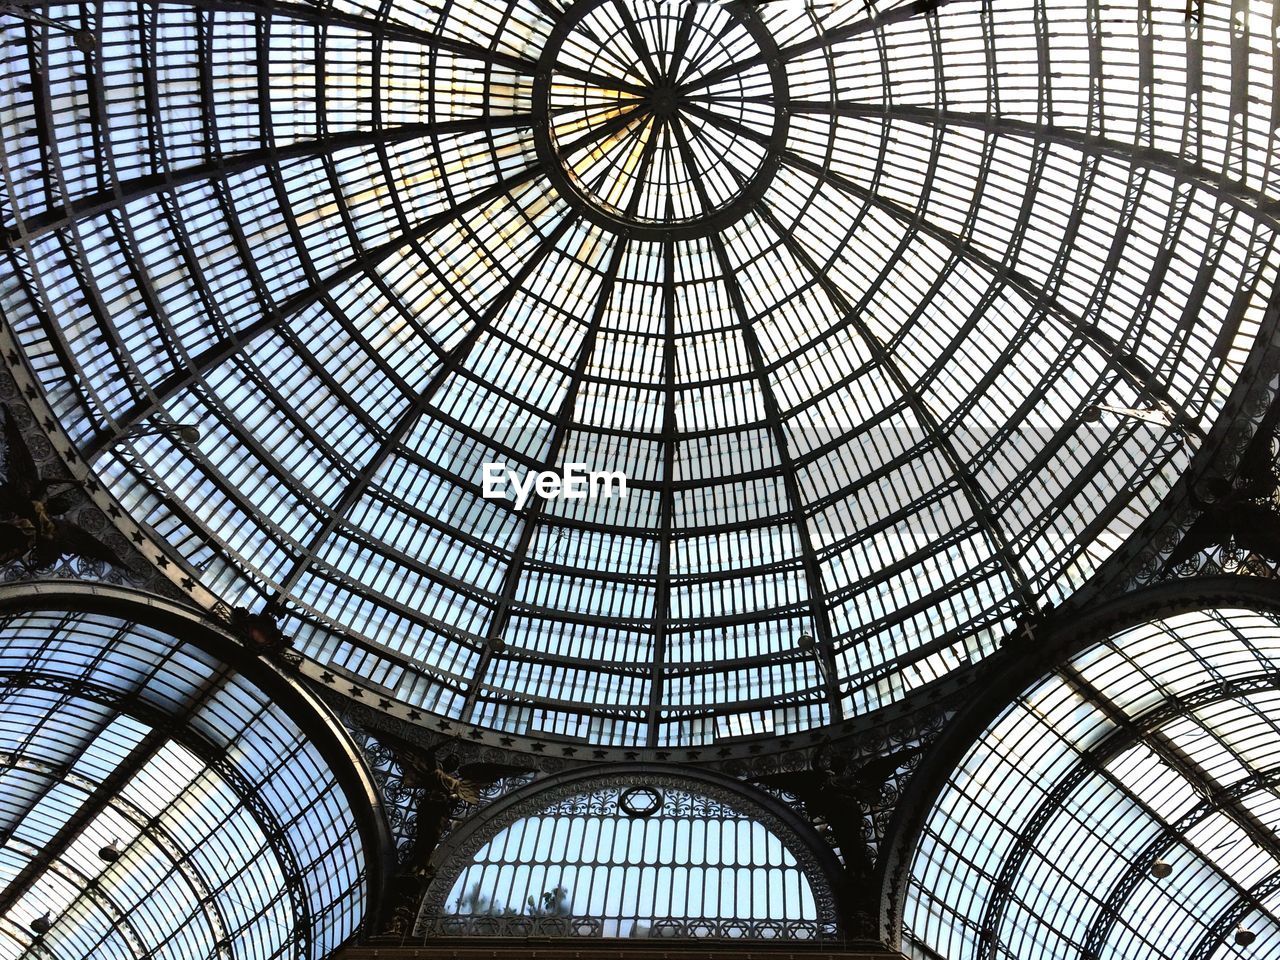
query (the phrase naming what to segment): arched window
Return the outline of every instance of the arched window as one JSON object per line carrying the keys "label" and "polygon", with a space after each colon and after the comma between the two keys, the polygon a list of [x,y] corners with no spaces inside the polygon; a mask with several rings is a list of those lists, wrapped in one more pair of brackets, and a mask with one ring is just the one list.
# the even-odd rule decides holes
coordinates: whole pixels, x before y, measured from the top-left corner
{"label": "arched window", "polygon": [[638,769],[619,773],[576,775],[549,785],[536,784],[500,802],[442,852],[438,873],[424,902],[417,931],[423,936],[540,934],[558,936],[824,939],[838,935],[835,908],[824,860],[832,855],[803,834],[768,797],[755,797],[728,781]]}

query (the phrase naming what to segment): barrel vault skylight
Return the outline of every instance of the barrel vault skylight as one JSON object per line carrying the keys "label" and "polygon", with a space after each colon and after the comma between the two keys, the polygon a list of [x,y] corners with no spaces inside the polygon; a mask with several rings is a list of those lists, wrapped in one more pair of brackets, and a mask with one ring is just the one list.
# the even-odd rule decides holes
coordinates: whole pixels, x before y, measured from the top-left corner
{"label": "barrel vault skylight", "polygon": [[353,935],[364,920],[373,882],[365,871],[373,855],[352,794],[336,770],[333,734],[316,735],[314,718],[299,721],[282,705],[278,690],[264,689],[202,648],[168,632],[106,611],[107,602],[15,610],[10,589],[0,626],[0,956],[8,960],[34,957],[181,960],[320,960]]}
{"label": "barrel vault skylight", "polygon": [[[1138,624],[1074,657],[1028,689],[993,721],[961,759],[930,813],[914,858],[905,918],[908,938],[943,956],[991,960],[1008,957],[1109,957],[1123,960],[1166,956],[1197,960],[1274,956],[1280,947],[1280,849],[1274,829],[1280,809],[1280,755],[1277,750],[1279,624],[1275,613],[1209,608]],[[1240,925],[1254,937],[1244,944],[1233,935]]]}

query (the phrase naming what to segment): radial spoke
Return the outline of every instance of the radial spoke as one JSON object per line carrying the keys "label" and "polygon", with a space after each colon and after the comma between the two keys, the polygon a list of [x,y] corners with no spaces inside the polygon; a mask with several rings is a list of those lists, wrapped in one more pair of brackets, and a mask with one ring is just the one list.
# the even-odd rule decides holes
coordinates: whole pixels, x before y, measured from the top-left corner
{"label": "radial spoke", "polygon": [[[566,390],[554,416],[553,431],[541,462],[544,469],[552,469],[557,465],[572,427],[575,409],[581,389],[587,378],[587,371],[595,352],[597,338],[604,324],[622,262],[630,243],[624,237],[615,238],[609,263],[596,297],[587,329],[583,336]],[[536,496],[529,503],[522,521],[520,539],[505,571],[499,597],[487,627],[486,637],[504,640],[517,598],[521,581],[531,549],[535,529],[542,520],[543,509],[548,500]],[[493,653],[492,645],[486,645],[482,651],[480,661],[472,675],[462,715],[469,718],[472,714],[490,666]]]}
{"label": "radial spoke", "polygon": [[913,0],[908,3],[872,17],[828,31],[815,38],[780,48],[775,56],[759,54],[716,69],[682,85],[682,90],[686,92],[703,88],[754,67],[764,65],[775,59],[784,63],[812,52],[833,46],[860,35],[931,13],[957,0]]}
{"label": "radial spoke", "polygon": [[[734,316],[737,321],[766,413],[768,427],[781,468],[787,508],[787,518],[797,537],[805,576],[811,620],[818,635],[817,647],[823,682],[832,720],[844,718],[834,651],[834,639],[826,604],[821,570],[804,510],[785,426],[751,316],[745,305],[744,296],[723,240],[718,233],[711,233],[709,240],[718,262]],[[693,164],[692,149],[682,129],[677,126],[674,135],[687,164]],[[695,189],[707,200],[705,188],[700,179],[694,179]]]}
{"label": "radial spoke", "polygon": [[623,192],[631,181],[626,173],[628,157],[636,156],[637,146],[642,154],[645,146],[641,139],[646,131],[652,126],[645,117],[645,122],[640,122],[627,132],[624,139],[611,145],[608,157],[603,158],[589,185],[590,189],[606,197],[610,182],[614,185],[614,193]]}
{"label": "radial spoke", "polygon": [[590,130],[566,146],[560,149],[561,156],[567,160],[574,154],[601,141],[618,135],[630,125],[643,117],[637,115],[640,111],[640,106],[631,106],[609,120]]}
{"label": "radial spoke", "polygon": [[[563,196],[596,222],[653,232],[670,228],[692,234],[739,218],[777,170],[769,149],[762,150],[746,139],[725,134],[719,116],[712,125],[696,122],[686,131],[691,159],[685,160],[670,134],[691,115],[675,79],[713,50],[777,51],[770,34],[747,7],[730,15],[714,4],[685,3],[674,9],[657,7],[638,18],[624,0],[611,0],[608,16],[596,15],[601,8],[588,9],[580,24],[562,28],[542,56],[541,78],[554,77],[545,94],[551,122],[546,136],[537,133],[539,148],[552,160],[551,177]],[[762,128],[769,139],[780,141],[786,113],[769,102],[752,103],[734,91],[713,90],[699,96],[703,103],[714,103],[726,116]],[[607,36],[644,66],[621,65],[617,77],[602,73],[606,60],[592,58],[588,68],[577,67],[578,81],[566,74],[563,59],[588,59],[594,37]],[[637,101],[625,106],[653,119],[653,129],[640,128],[620,135],[620,121],[610,113],[606,90],[636,90]],[[780,104],[786,101],[786,76],[772,68],[751,79],[753,91],[769,84]],[[587,155],[561,147],[564,140],[595,126],[597,143]],[[652,77],[642,89],[626,79],[638,69]],[[641,204],[623,211],[619,205],[640,197]],[[691,189],[691,180],[699,180],[698,190]]]}
{"label": "radial spoke", "polygon": [[659,81],[663,73],[656,62],[640,29],[631,16],[627,0],[614,0],[614,6],[618,11],[625,30],[633,47],[648,71],[648,81],[653,82]]}
{"label": "radial spoke", "polygon": [[649,90],[646,86],[628,81],[616,76],[609,75],[563,63],[557,63],[554,69],[556,74],[565,76],[607,89],[619,90],[641,96],[645,96]]}
{"label": "radial spoke", "polygon": [[749,126],[722,113],[719,113],[699,104],[690,102],[685,104],[687,111],[700,117],[711,125],[724,128],[763,145],[768,145],[769,141],[768,134],[753,129]]}
{"label": "radial spoke", "polygon": [[704,34],[702,41],[692,53],[686,57],[687,61],[686,69],[681,73],[681,80],[696,72],[699,66],[703,63],[716,47],[735,27],[736,21],[729,19],[713,34]]}
{"label": "radial spoke", "polygon": [[620,108],[629,110],[643,105],[642,101],[637,100],[627,101],[620,105],[615,101],[603,102],[594,110],[579,104],[567,104],[549,109],[548,115],[552,117],[562,117],[574,114],[582,114],[586,116],[605,113],[611,114]]}
{"label": "radial spoke", "polygon": [[1175,151],[1092,135],[1082,130],[1050,123],[1038,123],[1007,116],[887,103],[871,106],[860,104],[841,104],[824,101],[791,100],[789,105],[793,113],[828,114],[851,117],[900,121],[932,126],[953,126],[1063,146],[1087,155],[1100,155],[1137,167],[1153,167],[1176,179],[1188,180],[1230,205],[1275,225],[1280,225],[1280,210],[1265,191],[1201,165],[1190,162]]}
{"label": "radial spoke", "polygon": [[246,12],[269,18],[274,17],[315,24],[319,27],[339,27],[412,43],[457,54],[488,63],[503,66],[526,75],[533,75],[537,63],[526,58],[502,53],[472,41],[452,38],[385,19],[340,11],[331,5],[317,6],[285,0],[194,0],[198,9]]}
{"label": "radial spoke", "polygon": [[640,154],[635,171],[631,178],[631,195],[628,202],[627,215],[634,217],[637,213],[649,173],[652,167],[665,124],[655,120],[643,127],[648,131],[648,137],[642,145]]}
{"label": "radial spoke", "polygon": [[87,440],[81,448],[86,459],[92,459],[116,438],[158,411],[167,402],[208,374],[213,369],[244,350],[261,336],[283,324],[320,300],[331,290],[369,270],[404,248],[443,226],[480,208],[542,174],[546,169],[540,162],[524,168],[506,179],[480,191],[446,211],[427,218],[408,231],[357,255],[344,266],[282,302],[276,310],[266,314],[247,326],[226,334],[192,358],[189,364],[163,380],[148,392],[147,396],[113,419],[110,425]]}
{"label": "radial spoke", "polygon": [[[1109,358],[1117,353],[1117,345],[1111,337],[1095,327],[1085,324],[1078,314],[1028,278],[1021,276],[972,243],[926,220],[919,224],[919,229],[960,253],[992,275],[1003,276],[1031,302],[1046,304],[1053,313],[1070,325],[1080,337]],[[780,155],[781,162],[831,185],[837,189],[874,206],[903,223],[914,222],[913,212],[895,201],[889,200],[817,163],[786,149]],[[1142,367],[1127,361],[1119,366],[1125,377],[1142,392],[1150,395],[1170,409],[1178,412],[1178,421],[1191,435],[1203,438],[1203,427],[1185,413],[1186,404],[1176,398],[1173,391]],[[761,143],[761,135],[740,124],[726,124],[736,131]],[[690,111],[702,115],[708,112],[691,106]]]}
{"label": "radial spoke", "polygon": [[671,57],[663,77],[667,83],[676,83],[681,74],[679,69],[687,54],[690,39],[692,35],[697,9],[696,3],[687,2],[672,46]]}
{"label": "radial spoke", "polygon": [[62,206],[51,207],[24,217],[20,228],[16,225],[5,232],[11,242],[27,242],[64,227],[72,221],[94,216],[155,194],[172,192],[190,184],[222,180],[265,164],[326,157],[342,151],[366,146],[383,147],[425,137],[467,132],[525,128],[534,125],[533,114],[517,114],[509,116],[491,116],[412,124],[339,134],[228,154],[200,164],[172,169],[162,174],[147,174],[116,184],[113,188],[76,198]]}
{"label": "radial spoke", "polygon": [[475,320],[470,330],[444,358],[426,386],[422,388],[395,425],[388,431],[377,449],[357,475],[353,477],[328,513],[328,519],[312,539],[283,580],[276,594],[276,601],[283,601],[316,559],[325,544],[368,489],[378,471],[394,453],[449,380],[467,360],[484,334],[491,332],[497,320],[519,294],[530,278],[554,250],[558,242],[578,219],[567,215],[541,240],[503,289]]}

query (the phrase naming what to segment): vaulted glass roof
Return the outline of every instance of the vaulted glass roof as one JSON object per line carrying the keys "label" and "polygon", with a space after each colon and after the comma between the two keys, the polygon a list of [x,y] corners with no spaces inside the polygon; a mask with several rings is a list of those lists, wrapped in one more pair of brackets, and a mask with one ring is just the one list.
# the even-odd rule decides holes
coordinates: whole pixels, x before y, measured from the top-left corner
{"label": "vaulted glass roof", "polygon": [[[5,19],[0,81],[6,258],[0,300],[61,421],[118,497],[230,604],[287,603],[287,629],[302,652],[421,708],[501,730],[649,747],[802,730],[872,711],[992,651],[1020,620],[1075,593],[1151,515],[1219,424],[1238,414],[1277,265],[1274,6],[1206,2],[1190,27],[1182,7],[1061,0],[820,5],[498,0],[374,4],[228,1],[100,3],[44,8],[46,15],[102,36],[93,53],[58,28]],[[585,500],[484,498],[486,462],[524,473],[575,463],[628,476],[628,496]],[[160,426],[198,424],[197,444]]]}
{"label": "vaulted glass roof", "polygon": [[354,934],[365,918],[379,865],[353,801],[362,800],[343,779],[333,731],[317,734],[313,719],[290,715],[277,690],[265,689],[187,638],[110,611],[107,600],[17,610],[10,591],[0,628],[0,958],[223,960],[326,957]]}
{"label": "vaulted glass roof", "polygon": [[[1066,956],[1137,958],[1176,956],[1196,960],[1273,956],[1280,947],[1280,846],[1274,829],[1280,810],[1280,754],[1277,737],[1280,620],[1273,614],[1240,609],[1210,609],[1166,617],[1134,626],[1082,652],[1028,689],[985,730],[960,761],[930,812],[914,858],[905,915],[907,938],[942,956],[992,960],[1005,957]],[[1236,940],[1239,925],[1254,936],[1247,944]]]}

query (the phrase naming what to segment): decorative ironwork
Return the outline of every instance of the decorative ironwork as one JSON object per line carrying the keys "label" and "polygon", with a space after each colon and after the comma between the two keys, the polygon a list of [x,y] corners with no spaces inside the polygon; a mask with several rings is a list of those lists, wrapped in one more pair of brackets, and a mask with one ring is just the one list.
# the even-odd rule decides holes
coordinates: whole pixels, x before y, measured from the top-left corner
{"label": "decorative ironwork", "polygon": [[[1164,580],[1235,575],[1275,579],[1280,572],[1280,544],[1276,542],[1276,527],[1280,513],[1276,485],[1280,475],[1277,459],[1280,455],[1280,403],[1277,399],[1275,374],[1280,364],[1280,355],[1270,355],[1259,367],[1268,384],[1251,392],[1227,434],[1212,471],[1187,491],[1186,501],[1145,552],[1134,560],[1132,576],[1112,590],[1113,596],[1138,590],[1147,585]],[[1241,542],[1233,535],[1234,528],[1251,524],[1246,517],[1252,510],[1260,520]],[[1280,316],[1280,291],[1275,292],[1269,314]]]}
{"label": "decorative ironwork", "polygon": [[679,7],[649,0],[620,4],[607,0],[579,0],[560,17],[539,58],[533,89],[536,143],[549,177],[562,196],[593,221],[631,235],[666,238],[705,235],[728,226],[755,206],[776,173],[789,125],[788,82],[773,35],[750,4],[697,3]]}
{"label": "decorative ironwork", "polygon": [[694,939],[815,941],[828,941],[840,939],[838,929],[834,923],[798,920],[777,921],[763,920],[738,920],[687,918],[674,919],[670,918],[655,921],[644,936],[651,939],[677,938]]}
{"label": "decorative ironwork", "polygon": [[[831,937],[839,924],[832,884],[834,858],[820,858],[821,842],[789,815],[784,817],[765,797],[752,797],[746,789],[704,774],[637,769],[618,773],[584,771],[560,777],[509,796],[488,812],[472,820],[441,847],[433,861],[433,878],[423,900],[416,929],[418,936],[440,930],[441,917],[483,918],[548,915],[577,919],[571,905],[603,894],[595,886],[587,893],[567,889],[567,878],[578,863],[587,871],[593,863],[636,864],[657,863],[656,832],[646,836],[646,860],[612,860],[608,850],[586,849],[525,861],[534,871],[548,870],[546,884],[561,884],[541,895],[531,892],[526,901],[520,889],[509,894],[510,904],[494,900],[492,891],[469,886],[468,873],[481,849],[490,849],[496,838],[520,824],[551,824],[540,843],[549,842],[556,824],[582,823],[583,818],[625,824],[634,820],[618,803],[621,796],[643,790],[662,798],[661,808],[637,824],[654,817],[704,825],[709,830],[719,823],[752,823],[764,826],[769,843],[780,843],[803,877],[815,912],[812,924],[795,927]],[[595,917],[603,924],[601,936],[642,936],[659,921],[677,917],[606,915]],[[800,921],[800,889],[788,894],[787,916],[743,916],[742,932],[755,920]],[[773,863],[773,853],[761,861],[742,851],[724,862],[724,869],[732,871],[734,863]],[[734,918],[722,916],[708,936],[721,936]],[[760,900],[752,904],[751,895],[737,908],[746,911],[766,909]],[[674,936],[679,927],[668,925],[665,936]],[[710,893],[720,899],[719,885]],[[699,862],[705,851],[692,854]],[[770,910],[782,909],[776,900]],[[521,843],[535,843],[531,835]],[[708,867],[716,867],[714,856]]]}
{"label": "decorative ironwork", "polygon": [[[737,940],[824,942],[840,940],[836,924],[801,920],[733,920],[689,917],[660,919],[633,929],[628,939]],[[555,938],[601,938],[605,935],[603,921],[592,917],[556,917],[447,915],[427,918],[416,933],[426,940],[452,937]]]}
{"label": "decorative ironwork", "polygon": [[1199,576],[1236,575],[1276,579],[1280,572],[1280,403],[1272,390],[1252,408],[1261,414],[1252,433],[1241,431],[1237,439],[1238,456],[1230,479],[1207,478],[1192,495],[1192,502],[1182,525],[1169,530],[1161,577],[1182,579]]}
{"label": "decorative ironwork", "polygon": [[89,494],[98,490],[96,482],[70,471],[29,406],[32,398],[22,392],[8,371],[0,370],[0,396],[6,417],[15,432],[5,443],[4,460],[6,477],[11,469],[7,448],[15,436],[20,437],[32,468],[39,477],[54,484],[66,484],[66,489],[59,493],[55,516],[90,537],[121,562],[104,562],[103,557],[69,552],[35,568],[22,555],[10,556],[0,567],[0,580],[7,582],[37,579],[63,579],[97,581],[147,589],[164,596],[178,599],[183,593],[164,579],[130,541],[113,525]]}
{"label": "decorative ironwork", "polygon": [[599,918],[581,917],[506,916],[446,915],[423,919],[414,934],[428,940],[441,937],[481,937],[488,936],[526,938],[535,937],[602,937],[603,925]]}
{"label": "decorative ironwork", "polygon": [[664,798],[661,791],[651,787],[636,787],[623,791],[619,797],[618,804],[621,810],[628,815],[637,818],[648,818],[660,812],[664,806]]}
{"label": "decorative ironwork", "polygon": [[366,764],[369,768],[376,784],[396,852],[396,860],[403,865],[411,857],[416,830],[416,810],[425,789],[407,786],[396,752],[378,738],[357,727],[348,727],[348,732],[356,743]]}

